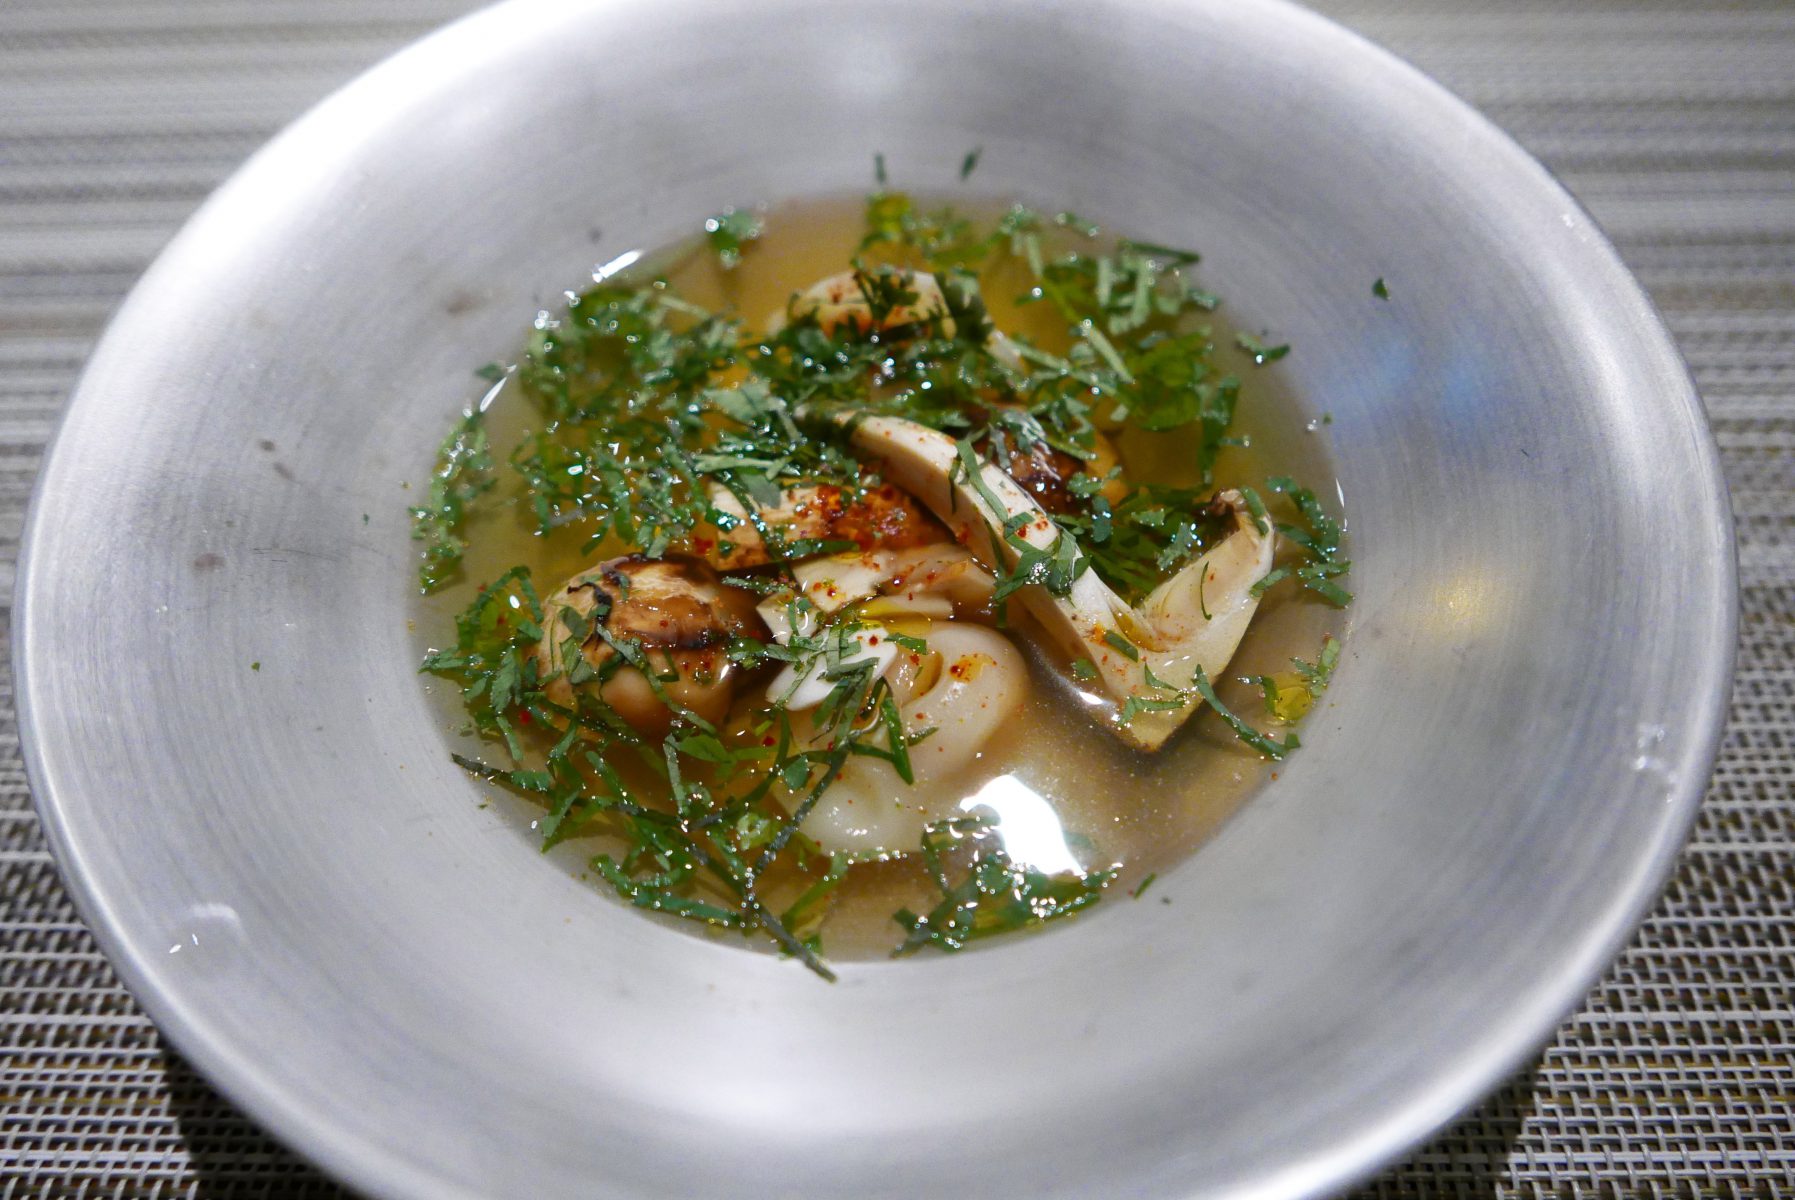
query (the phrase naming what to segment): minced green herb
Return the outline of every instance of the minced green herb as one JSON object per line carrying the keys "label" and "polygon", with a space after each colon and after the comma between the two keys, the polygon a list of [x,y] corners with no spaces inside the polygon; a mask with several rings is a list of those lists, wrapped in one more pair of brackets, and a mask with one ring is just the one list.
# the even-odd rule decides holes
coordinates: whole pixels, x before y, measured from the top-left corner
{"label": "minced green herb", "polygon": [[1243,332],[1236,335],[1236,343],[1238,347],[1249,354],[1256,365],[1264,365],[1282,358],[1288,353],[1290,348],[1287,344],[1267,345],[1258,338]]}
{"label": "minced green herb", "polygon": [[[1108,869],[1081,875],[1048,875],[1016,865],[989,831],[989,825],[978,815],[933,822],[924,833],[921,851],[926,870],[940,892],[941,902],[924,915],[901,909],[895,917],[909,932],[894,954],[902,956],[926,946],[953,952],[976,940],[1033,927],[1070,915],[1096,902],[1116,874]],[[950,868],[950,858],[957,849],[963,862],[957,871]]]}
{"label": "minced green herb", "polygon": [[[1311,490],[1297,486],[1289,477],[1275,477],[1267,480],[1267,487],[1277,494],[1287,497],[1295,511],[1294,519],[1275,523],[1278,533],[1298,547],[1306,561],[1287,570],[1306,588],[1336,607],[1343,607],[1351,601],[1351,593],[1332,581],[1348,572],[1351,563],[1343,554],[1343,527],[1322,508]],[[1277,581],[1261,581],[1262,588]]]}
{"label": "minced green herb", "polygon": [[442,444],[431,479],[427,503],[411,509],[414,539],[424,543],[420,582],[425,591],[434,590],[449,581],[457,571],[466,546],[461,530],[468,506],[493,486],[493,467],[489,445],[479,410],[467,412]]}
{"label": "minced green herb", "polygon": [[1312,698],[1319,698],[1330,682],[1339,658],[1341,646],[1337,639],[1329,635],[1324,637],[1322,647],[1315,664],[1309,664],[1300,659],[1292,659],[1293,666]]}
{"label": "minced green herb", "polygon": [[1229,726],[1240,740],[1266,757],[1275,760],[1280,760],[1301,745],[1294,731],[1281,740],[1274,739],[1254,728],[1236,714],[1219,699],[1203,668],[1198,666],[1193,679],[1193,688]]}
{"label": "minced green herb", "polygon": [[1284,724],[1293,724],[1307,714],[1329,685],[1340,654],[1340,642],[1330,635],[1326,635],[1316,663],[1309,663],[1299,658],[1291,659],[1293,671],[1283,678],[1263,674],[1242,682],[1256,682],[1261,689],[1267,714]]}
{"label": "minced green herb", "polygon": [[709,246],[725,269],[732,269],[738,264],[747,245],[759,237],[762,229],[761,221],[756,214],[748,210],[730,209],[705,221],[704,225]]}

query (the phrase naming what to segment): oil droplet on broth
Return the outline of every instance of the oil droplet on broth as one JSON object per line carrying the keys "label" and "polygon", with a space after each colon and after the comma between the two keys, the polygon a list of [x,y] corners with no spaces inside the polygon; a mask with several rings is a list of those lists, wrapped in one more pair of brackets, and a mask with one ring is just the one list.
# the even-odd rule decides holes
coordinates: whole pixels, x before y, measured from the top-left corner
{"label": "oil droplet on broth", "polygon": [[[1006,851],[1044,871],[1121,867],[1103,903],[1133,903],[1127,895],[1148,875],[1160,876],[1152,896],[1167,895],[1164,878],[1269,779],[1270,769],[1206,707],[1156,756],[1127,749],[1090,718],[1088,704],[1027,630],[1010,630],[1030,661],[1031,691],[1018,718],[1003,728],[961,780],[960,812],[997,816]],[[792,294],[845,268],[864,234],[865,200],[858,196],[785,203],[766,211],[762,236],[729,271],[699,242],[641,255],[605,281],[644,281],[663,273],[677,296],[710,310],[734,310],[753,328],[782,313]],[[1226,320],[1227,280],[1204,280],[1225,299],[1209,322],[1218,364],[1243,380],[1234,431],[1245,444],[1224,450],[1216,468],[1219,486],[1260,485],[1268,475],[1293,475],[1325,495],[1334,476],[1324,443],[1307,430],[1312,416],[1282,387],[1277,366],[1258,367],[1233,347],[1235,330]],[[521,562],[545,590],[605,555],[584,553],[585,535],[574,528],[539,536],[519,479],[502,467],[495,499],[469,521],[462,580],[418,602],[419,653],[443,636],[482,583]],[[884,958],[904,937],[892,914],[902,908],[925,912],[940,900],[915,855],[855,866],[837,894],[824,928],[824,954],[833,961]],[[1293,656],[1313,660],[1324,635],[1341,627],[1341,613],[1282,588],[1269,592],[1217,691],[1242,714],[1262,710],[1261,693],[1240,678],[1287,672]],[[984,299],[998,329],[1027,335],[1050,350],[1065,343],[1065,331],[1044,320],[1046,306],[1015,303],[1031,286],[1024,263],[1010,261],[980,274]],[[1128,478],[1189,486],[1196,478],[1189,437],[1129,431],[1117,440]],[[534,416],[509,383],[469,390],[487,407],[487,428],[499,461],[531,430]],[[550,855],[579,875],[595,853],[616,850],[602,838],[584,838],[560,844]],[[541,810],[501,793],[494,798],[533,847]],[[437,687],[446,729],[465,724],[453,687]],[[1009,205],[954,203],[958,211],[987,226]],[[797,889],[769,880],[770,902]],[[738,696],[737,705],[761,697],[757,686]]]}

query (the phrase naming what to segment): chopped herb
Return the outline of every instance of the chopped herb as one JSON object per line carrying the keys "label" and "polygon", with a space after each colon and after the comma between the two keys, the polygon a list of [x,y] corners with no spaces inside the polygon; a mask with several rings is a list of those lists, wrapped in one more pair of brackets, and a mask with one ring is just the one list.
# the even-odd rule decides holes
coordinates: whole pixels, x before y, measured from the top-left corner
{"label": "chopped herb", "polygon": [[1387,300],[1391,297],[1386,284],[1384,278],[1378,277],[1372,286],[1372,292],[1378,299]]}
{"label": "chopped herb", "polygon": [[1281,677],[1259,676],[1247,682],[1256,682],[1261,687],[1268,713],[1284,724],[1294,724],[1308,713],[1329,685],[1340,654],[1340,643],[1332,635],[1325,635],[1317,661],[1309,663],[1299,658],[1291,658],[1293,671]]}
{"label": "chopped herb", "polygon": [[1118,725],[1127,725],[1142,713],[1161,712],[1176,712],[1186,707],[1188,702],[1182,695],[1166,696],[1153,696],[1129,695],[1118,712],[1115,719]]}
{"label": "chopped herb", "polygon": [[1351,601],[1351,593],[1332,581],[1348,572],[1351,563],[1342,554],[1344,532],[1340,524],[1327,514],[1311,490],[1299,487],[1288,477],[1274,477],[1267,480],[1267,487],[1274,492],[1287,496],[1296,511],[1297,521],[1276,523],[1277,532],[1297,546],[1305,560],[1290,571],[1303,586],[1337,607],[1343,607]]}
{"label": "chopped herb", "polygon": [[[1070,230],[1087,239],[1096,239],[1102,231],[1099,226],[1070,211],[1063,211],[1055,215],[1054,220],[1055,225]],[[1150,253],[1152,249],[1141,244],[1124,240],[1122,245],[1136,249],[1147,249]],[[1188,261],[1197,261],[1193,254]]]}
{"label": "chopped herb", "polygon": [[1260,535],[1271,532],[1267,517],[1267,510],[1262,499],[1255,490],[1243,484],[1239,489],[1242,499]]}
{"label": "chopped herb", "polygon": [[982,151],[982,147],[976,147],[967,153],[962,162],[959,172],[960,181],[966,181],[977,167]]}
{"label": "chopped herb", "polygon": [[704,223],[708,243],[724,269],[733,269],[740,261],[745,247],[760,236],[763,224],[753,211],[732,209],[707,219]]}
{"label": "chopped herb", "polygon": [[1286,344],[1269,346],[1253,335],[1243,332],[1236,334],[1236,344],[1250,355],[1257,366],[1283,358],[1289,351],[1290,347]]}
{"label": "chopped herb", "polygon": [[1149,872],[1130,894],[1132,898],[1137,899],[1141,898],[1155,881],[1157,877],[1156,873]]}
{"label": "chopped herb", "polygon": [[477,410],[466,413],[441,446],[432,475],[428,499],[425,505],[412,508],[413,538],[424,543],[423,560],[419,577],[422,590],[430,593],[444,584],[456,572],[465,549],[462,526],[468,505],[493,487],[493,465],[481,415]]}
{"label": "chopped herb", "polygon": [[1291,569],[1287,566],[1279,566],[1270,571],[1249,589],[1250,594],[1256,597],[1261,596],[1272,587],[1291,575]]}
{"label": "chopped herb", "polygon": [[[1014,863],[991,832],[991,825],[981,817],[971,815],[932,823],[925,831],[921,850],[925,864],[941,895],[941,901],[925,915],[902,909],[893,918],[908,932],[905,940],[892,952],[895,958],[928,946],[947,952],[958,951],[974,940],[1034,927],[1072,914],[1096,902],[1116,874],[1112,868],[1084,874],[1049,875]],[[949,866],[949,855],[957,852],[964,864],[957,873]]]}
{"label": "chopped herb", "polygon": [[1324,635],[1322,648],[1316,663],[1310,664],[1300,659],[1292,659],[1294,668],[1310,695],[1315,698],[1319,698],[1330,682],[1340,654],[1340,642],[1331,635]]}
{"label": "chopped herb", "polygon": [[1199,665],[1196,669],[1192,686],[1196,691],[1230,727],[1241,741],[1270,759],[1280,760],[1301,745],[1294,731],[1280,741],[1271,738],[1255,729],[1235,714],[1217,696],[1203,668]]}
{"label": "chopped herb", "polygon": [[1140,657],[1139,649],[1125,637],[1115,630],[1108,630],[1104,632],[1103,641],[1132,661],[1139,661]]}

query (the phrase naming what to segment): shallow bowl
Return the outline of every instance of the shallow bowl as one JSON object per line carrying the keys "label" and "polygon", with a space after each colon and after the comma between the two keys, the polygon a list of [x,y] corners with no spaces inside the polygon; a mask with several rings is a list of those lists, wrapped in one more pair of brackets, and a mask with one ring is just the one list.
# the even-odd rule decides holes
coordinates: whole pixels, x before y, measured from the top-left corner
{"label": "shallow bowl", "polygon": [[[920,0],[905,4],[513,1],[437,33],[332,97],[255,158],[176,239],[117,316],[72,401],[35,499],[16,619],[20,701],[36,798],[71,888],[118,969],[180,1051],[280,1138],[369,1194],[420,1197],[1278,1197],[1320,1194],[1360,1177],[1438,1127],[1518,1067],[1592,983],[1663,882],[1710,767],[1729,677],[1735,591],[1727,503],[1696,396],[1663,328],[1586,213],[1508,139],[1424,77],[1341,29],[1277,0]],[[1293,341],[1285,379],[1328,425],[1350,519],[1357,597],[1335,686],[1279,778],[1155,890],[1167,903],[1110,903],[1052,933],[960,956],[846,966],[834,987],[775,957],[667,931],[545,863],[445,757],[445,736],[416,679],[406,512],[475,365],[510,354],[527,318],[620,251],[667,242],[726,205],[865,187],[875,151],[910,185],[947,188],[975,145],[980,189],[1068,206],[1146,239],[1197,246],[1237,320]]]}

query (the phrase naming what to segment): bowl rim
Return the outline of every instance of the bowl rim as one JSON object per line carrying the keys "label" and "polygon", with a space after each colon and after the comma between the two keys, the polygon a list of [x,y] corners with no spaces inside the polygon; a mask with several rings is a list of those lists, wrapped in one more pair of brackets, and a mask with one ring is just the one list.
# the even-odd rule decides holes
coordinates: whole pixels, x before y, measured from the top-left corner
{"label": "bowl rim", "polygon": [[[55,523],[43,499],[68,455],[69,416],[88,400],[90,366],[133,318],[180,248],[205,236],[208,228],[261,174],[278,171],[299,145],[330,126],[351,127],[374,99],[412,77],[460,65],[485,28],[511,21],[544,0],[501,0],[463,15],[390,54],[317,102],[251,155],[189,217],[112,315],[57,422],[32,489],[18,556],[12,623],[12,658],[21,749],[35,808],[65,887],[109,962],[167,1040],[217,1089],[279,1141],[326,1172],[376,1196],[483,1196],[488,1193],[436,1172],[284,1089],[278,1071],[234,1050],[175,994],[161,990],[131,948],[58,801],[56,750],[42,742],[34,692],[35,606],[29,597]],[[1320,1169],[1253,1195],[1325,1195],[1364,1180],[1428,1139],[1479,1102],[1551,1039],[1623,948],[1665,887],[1697,813],[1721,742],[1733,680],[1739,617],[1737,546],[1730,499],[1716,443],[1688,366],[1657,309],[1585,206],[1553,174],[1500,127],[1418,68],[1354,30],[1289,0],[1249,0],[1281,21],[1297,22],[1424,92],[1441,113],[1533,175],[1588,228],[1590,253],[1610,266],[1611,282],[1646,315],[1644,335],[1658,342],[1681,372],[1665,385],[1699,433],[1696,449],[1712,487],[1707,496],[1719,536],[1729,548],[1713,586],[1723,599],[1710,639],[1717,649],[1690,701],[1704,716],[1696,759],[1709,765],[1669,799],[1677,812],[1599,926],[1587,930],[1573,968],[1540,978],[1521,1017],[1493,1027],[1484,1045],[1384,1115],[1376,1135],[1336,1149]],[[610,8],[628,0],[589,0],[588,9]]]}

